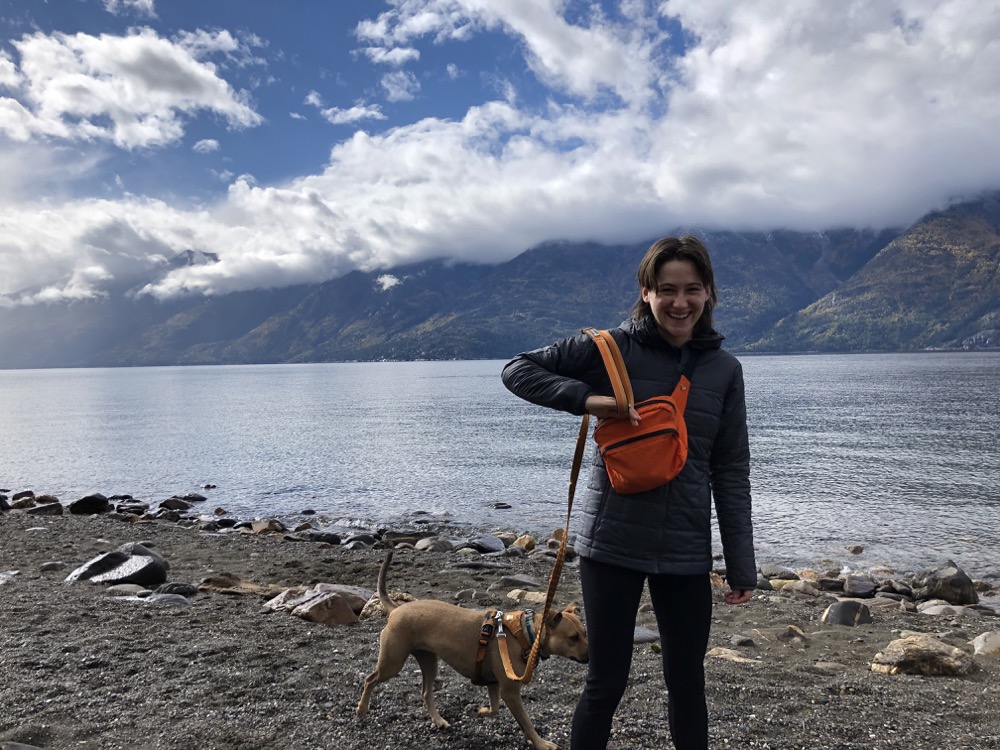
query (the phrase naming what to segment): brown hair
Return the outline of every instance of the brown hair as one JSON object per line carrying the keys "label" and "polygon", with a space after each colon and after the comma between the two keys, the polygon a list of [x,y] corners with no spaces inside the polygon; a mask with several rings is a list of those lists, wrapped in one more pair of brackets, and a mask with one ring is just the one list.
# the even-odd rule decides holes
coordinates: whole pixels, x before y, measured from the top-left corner
{"label": "brown hair", "polygon": [[[702,315],[695,325],[696,330],[707,332],[713,329],[712,313],[717,301],[717,290],[714,278],[714,273],[708,250],[699,238],[690,235],[680,237],[668,236],[657,240],[649,248],[638,266],[637,277],[640,289],[652,290],[656,288],[659,271],[665,263],[674,260],[687,260],[693,264],[703,284],[710,289],[710,297],[706,304]],[[652,315],[651,307],[640,295],[632,310],[632,317],[638,321]]]}

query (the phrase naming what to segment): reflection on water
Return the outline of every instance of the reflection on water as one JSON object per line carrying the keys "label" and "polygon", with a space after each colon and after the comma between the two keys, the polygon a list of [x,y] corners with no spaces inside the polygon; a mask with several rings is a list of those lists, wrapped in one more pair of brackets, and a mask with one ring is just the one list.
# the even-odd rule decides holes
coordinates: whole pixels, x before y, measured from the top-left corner
{"label": "reflection on water", "polygon": [[[293,514],[307,508],[362,524],[399,523],[422,511],[463,524],[548,533],[563,522],[569,469],[579,418],[534,407],[504,391],[499,379],[500,361],[21,371],[0,371],[0,486],[49,492],[68,500],[89,492],[128,493],[152,502],[212,483],[209,511],[220,505],[236,515]],[[884,563],[908,568],[951,557],[978,574],[1000,571],[1000,496],[996,436],[1000,431],[1000,401],[996,398],[1000,353],[744,357],[752,447],[756,534],[761,561],[863,567]],[[866,551],[856,558],[843,551],[847,544],[862,544]],[[508,511],[493,508],[498,501],[514,506]]]}

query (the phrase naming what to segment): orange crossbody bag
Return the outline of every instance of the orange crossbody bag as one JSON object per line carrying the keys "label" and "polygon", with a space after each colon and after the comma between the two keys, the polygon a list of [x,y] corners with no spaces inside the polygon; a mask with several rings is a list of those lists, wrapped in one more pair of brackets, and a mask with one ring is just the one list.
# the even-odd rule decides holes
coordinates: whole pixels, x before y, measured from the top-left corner
{"label": "orange crossbody bag", "polygon": [[[635,404],[630,381],[620,350],[610,332],[588,328],[582,331],[594,339],[603,358],[616,400],[619,418],[600,420],[594,434],[612,486],[619,494],[632,494],[647,491],[665,484],[674,479],[684,467],[688,454],[688,438],[684,413],[698,354],[693,352],[671,396],[657,396]],[[634,406],[642,419],[637,427],[628,420],[629,406]]]}

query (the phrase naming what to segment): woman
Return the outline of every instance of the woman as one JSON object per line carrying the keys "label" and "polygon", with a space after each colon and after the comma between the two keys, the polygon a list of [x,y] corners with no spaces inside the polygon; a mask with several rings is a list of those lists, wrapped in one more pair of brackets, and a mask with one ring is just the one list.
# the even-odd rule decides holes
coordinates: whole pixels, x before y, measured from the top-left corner
{"label": "woman", "polygon": [[[717,297],[709,252],[697,237],[664,237],[651,246],[638,266],[639,297],[628,320],[612,332],[624,358],[637,402],[672,391],[690,357],[697,357],[685,414],[689,445],[688,460],[675,480],[646,492],[620,496],[612,488],[598,451],[582,502],[583,518],[576,540],[590,650],[587,681],[573,718],[571,750],[603,750],[607,745],[614,713],[624,692],[630,670],[636,613],[647,580],[663,647],[663,670],[668,692],[668,723],[676,750],[705,750],[709,744],[704,669],[711,617],[711,506],[714,499],[726,566],[727,604],[749,602],[757,581],[753,544],[747,427],[742,369],[737,359],[720,348],[723,337],[713,330],[712,313]],[[503,382],[513,393],[533,403],[579,415],[586,412],[602,419],[616,419],[616,404],[602,358],[592,338],[582,334],[515,357],[503,370]],[[628,418],[636,425],[640,417],[633,408]]]}

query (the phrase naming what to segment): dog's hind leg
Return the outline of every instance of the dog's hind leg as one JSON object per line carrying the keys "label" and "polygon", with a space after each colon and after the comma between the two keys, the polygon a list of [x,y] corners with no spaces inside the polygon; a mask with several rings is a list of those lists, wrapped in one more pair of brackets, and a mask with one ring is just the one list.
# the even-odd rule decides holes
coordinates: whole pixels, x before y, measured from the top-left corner
{"label": "dog's hind leg", "polygon": [[375,669],[365,678],[362,694],[356,710],[357,716],[362,716],[367,713],[372,692],[377,685],[398,675],[402,669],[408,657],[407,653],[396,654],[383,636],[381,642],[379,656]]}
{"label": "dog's hind leg", "polygon": [[499,683],[488,683],[487,688],[490,705],[479,707],[477,716],[490,716],[495,715],[499,712],[500,704]]}
{"label": "dog's hind leg", "polygon": [[506,704],[529,740],[537,750],[557,750],[558,744],[542,739],[534,728],[521,700],[519,683],[504,683],[500,688],[500,692]]}
{"label": "dog's hind leg", "polygon": [[434,726],[440,729],[448,728],[450,724],[441,716],[436,707],[433,693],[438,667],[438,657],[432,652],[420,650],[414,651],[413,655],[420,667],[422,674],[422,696]]}

